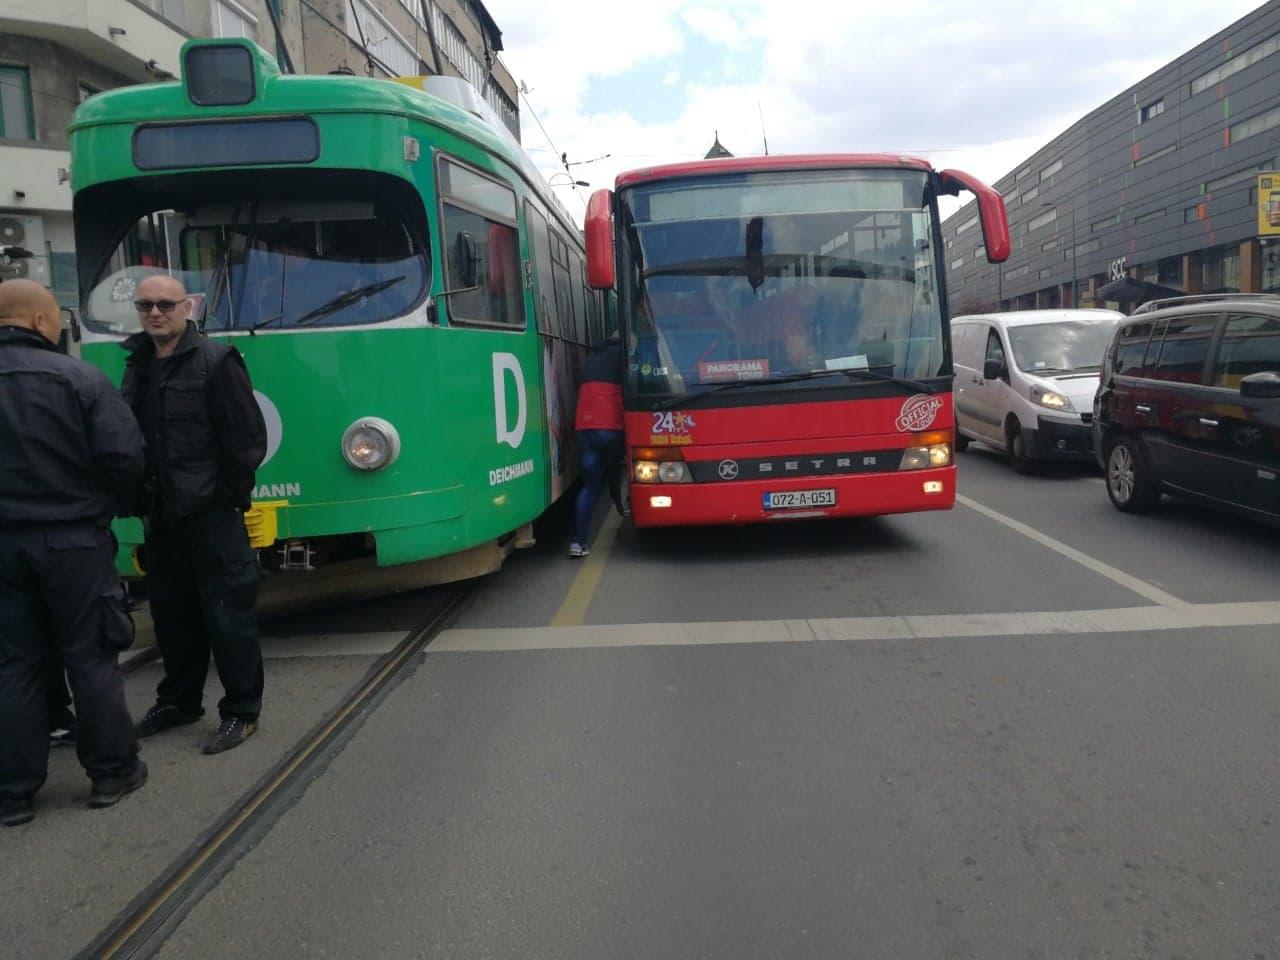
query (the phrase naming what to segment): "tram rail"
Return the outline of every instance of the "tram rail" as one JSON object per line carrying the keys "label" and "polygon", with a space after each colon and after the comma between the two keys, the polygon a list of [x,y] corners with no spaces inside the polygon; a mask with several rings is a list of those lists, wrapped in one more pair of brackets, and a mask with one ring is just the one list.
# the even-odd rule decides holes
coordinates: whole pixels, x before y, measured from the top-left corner
{"label": "tram rail", "polygon": [[[481,581],[474,580],[442,586],[428,616],[370,668],[364,678],[321,720],[301,738],[292,750],[237,800],[206,831],[88,944],[76,957],[95,960],[128,960],[153,956],[183,919],[234,865],[238,858],[264,836],[307,790],[402,677],[418,655],[448,625]],[[142,652],[123,664],[127,672],[154,657]]]}

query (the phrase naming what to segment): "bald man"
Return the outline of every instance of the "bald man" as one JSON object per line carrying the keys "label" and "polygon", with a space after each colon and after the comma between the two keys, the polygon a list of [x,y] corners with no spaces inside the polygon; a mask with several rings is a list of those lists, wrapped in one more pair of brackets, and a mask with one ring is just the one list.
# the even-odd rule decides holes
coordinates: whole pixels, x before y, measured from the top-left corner
{"label": "bald man", "polygon": [[146,781],[147,768],[137,756],[137,742],[126,706],[117,656],[133,642],[133,627],[114,563],[115,543],[107,527],[119,504],[136,498],[143,474],[143,438],[129,409],[103,373],[55,349],[62,329],[59,305],[46,289],[28,280],[0,283],[0,527],[5,533],[0,539],[0,824],[14,827],[34,818],[34,798],[46,779],[49,744],[46,665],[53,651],[66,669],[78,716],[77,755],[92,781],[90,807],[108,807]]}
{"label": "bald man", "polygon": [[237,747],[256,731],[262,701],[264,678],[256,612],[259,572],[242,517],[249,505],[256,470],[266,452],[266,429],[244,361],[235,347],[207,339],[190,320],[192,303],[179,279],[157,274],[139,283],[134,299],[142,331],[123,343],[129,352],[122,390],[147,439],[147,500],[144,520],[146,561],[152,617],[165,668],[155,702],[135,728],[140,738],[197,721],[203,714],[203,694],[211,654],[225,692],[218,705],[220,722],[203,751],[212,755]]}

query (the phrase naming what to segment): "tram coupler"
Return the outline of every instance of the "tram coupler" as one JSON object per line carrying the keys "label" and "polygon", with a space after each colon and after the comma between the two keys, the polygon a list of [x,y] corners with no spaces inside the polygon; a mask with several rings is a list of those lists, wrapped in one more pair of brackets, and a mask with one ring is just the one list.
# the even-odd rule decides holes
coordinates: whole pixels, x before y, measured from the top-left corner
{"label": "tram coupler", "polygon": [[316,568],[313,563],[315,556],[315,551],[305,540],[288,540],[281,544],[278,553],[280,562],[279,569],[283,571],[312,571]]}

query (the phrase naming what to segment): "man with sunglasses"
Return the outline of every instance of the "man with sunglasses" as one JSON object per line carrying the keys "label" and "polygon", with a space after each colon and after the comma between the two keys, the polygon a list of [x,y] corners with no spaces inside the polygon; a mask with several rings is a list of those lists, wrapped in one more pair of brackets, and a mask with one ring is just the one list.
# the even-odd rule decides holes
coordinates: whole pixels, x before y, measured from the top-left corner
{"label": "man with sunglasses", "polygon": [[225,693],[218,706],[221,721],[203,751],[213,755],[240,745],[257,730],[264,682],[256,613],[259,572],[241,515],[249,507],[255,472],[266,452],[266,429],[243,358],[233,346],[208,340],[190,320],[192,302],[178,278],[155,274],[138,284],[135,303],[142,331],[123,342],[128,352],[122,390],[146,437],[146,496],[138,511],[144,516],[145,541],[143,560],[147,572],[152,617],[164,667],[156,701],[136,727],[139,738],[197,721],[203,714],[203,692],[211,654]]}
{"label": "man with sunglasses", "polygon": [[133,628],[115,565],[115,545],[108,526],[118,507],[135,496],[143,474],[143,442],[137,424],[111,383],[100,371],[57,350],[63,324],[54,295],[25,278],[0,284],[0,775],[0,824],[13,827],[30,821],[35,815],[34,800],[47,775],[51,715],[48,707],[61,705],[51,685],[61,685],[65,667],[78,715],[77,755],[93,783],[89,806],[108,807],[146,782],[147,768],[137,756],[137,742],[126,703],[117,655],[133,641]]}

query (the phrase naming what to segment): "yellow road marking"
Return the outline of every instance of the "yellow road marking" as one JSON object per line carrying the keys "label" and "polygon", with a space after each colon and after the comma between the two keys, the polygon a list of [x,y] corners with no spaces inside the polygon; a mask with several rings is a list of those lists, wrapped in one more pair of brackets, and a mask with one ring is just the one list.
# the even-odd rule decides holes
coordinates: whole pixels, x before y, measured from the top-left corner
{"label": "yellow road marking", "polygon": [[620,519],[614,511],[610,510],[595,540],[590,546],[591,551],[574,580],[561,606],[551,620],[551,626],[577,626],[583,624],[588,607],[596,592],[606,563],[620,525]]}

